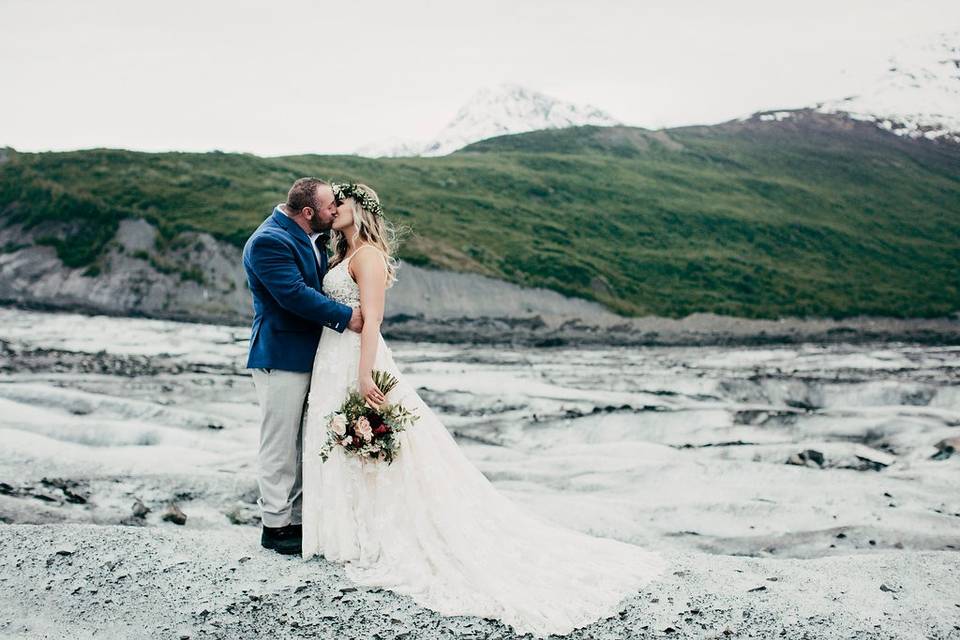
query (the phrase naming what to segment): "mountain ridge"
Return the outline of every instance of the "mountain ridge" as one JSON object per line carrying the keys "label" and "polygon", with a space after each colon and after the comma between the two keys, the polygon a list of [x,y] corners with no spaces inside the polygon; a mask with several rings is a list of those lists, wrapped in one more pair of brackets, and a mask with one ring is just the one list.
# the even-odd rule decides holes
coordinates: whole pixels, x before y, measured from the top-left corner
{"label": "mountain ridge", "polygon": [[478,140],[500,135],[543,129],[589,124],[611,125],[620,124],[613,117],[591,105],[579,105],[561,100],[516,84],[505,83],[496,87],[480,89],[460,108],[451,121],[430,140],[422,142],[393,139],[380,144],[368,145],[357,150],[357,156],[376,157],[444,156]]}
{"label": "mountain ridge", "polygon": [[[877,65],[878,73],[863,87],[851,88],[854,92],[842,98],[822,100],[812,104],[757,111],[735,120],[751,120],[758,116],[781,120],[812,111],[863,121],[900,136],[960,142],[960,30],[898,40],[892,47],[893,53]],[[395,139],[358,149],[358,155],[374,157],[442,156],[490,138],[542,130],[591,125],[614,126],[623,124],[597,108],[564,102],[519,85],[505,84],[495,89],[482,89],[462,107],[452,121],[430,142],[420,142]],[[664,131],[692,126],[715,126],[727,123],[721,122],[658,129]]]}
{"label": "mountain ridge", "polygon": [[[484,275],[527,287],[541,287],[601,304],[619,314],[679,317],[698,312],[756,318],[869,315],[938,317],[960,310],[960,295],[955,276],[960,267],[960,146],[943,141],[901,137],[845,116],[808,112],[789,119],[765,118],[655,131],[624,127],[580,127],[499,137],[442,158],[371,159],[347,156],[299,156],[271,158],[231,154],[148,154],[113,150],[36,154],[7,151],[0,167],[0,226],[21,225],[37,237],[29,242],[53,247],[65,267],[87,269],[92,277],[111,268],[107,256],[121,218],[143,218],[158,228],[157,244],[142,256],[186,284],[205,279],[202,260],[181,260],[190,233],[204,233],[239,247],[294,179],[305,174],[369,182],[379,191],[392,221],[414,228],[399,257],[416,266]],[[0,248],[0,259],[14,261],[26,242],[13,235]]]}
{"label": "mountain ridge", "polygon": [[898,135],[915,138],[944,139],[960,143],[960,30],[942,32],[932,37],[916,37],[898,41],[893,52],[887,59],[887,68],[875,78],[869,86],[851,96],[817,103],[812,108],[825,113],[846,113],[849,117],[867,121]]}

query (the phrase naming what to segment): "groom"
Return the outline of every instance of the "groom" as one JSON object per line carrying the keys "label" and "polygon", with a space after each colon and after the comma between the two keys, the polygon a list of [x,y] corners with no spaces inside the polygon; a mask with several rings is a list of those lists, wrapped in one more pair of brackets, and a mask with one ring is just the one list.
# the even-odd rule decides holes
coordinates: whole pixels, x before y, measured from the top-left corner
{"label": "groom", "polygon": [[249,238],[243,250],[243,263],[253,300],[254,314],[247,367],[251,369],[261,411],[258,463],[259,504],[262,514],[261,546],[285,554],[301,554],[301,426],[315,352],[323,329],[360,331],[363,325],[360,311],[327,298],[322,292],[322,279],[327,270],[326,241],[336,210],[335,196],[330,185],[316,178],[300,178],[290,189],[285,203],[278,204],[272,213]]}

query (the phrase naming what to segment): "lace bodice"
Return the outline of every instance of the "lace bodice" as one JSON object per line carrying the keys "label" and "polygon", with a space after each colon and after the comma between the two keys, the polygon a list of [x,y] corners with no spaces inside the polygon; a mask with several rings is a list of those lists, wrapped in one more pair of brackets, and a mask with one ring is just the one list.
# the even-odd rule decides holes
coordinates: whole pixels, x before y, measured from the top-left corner
{"label": "lace bodice", "polygon": [[343,261],[328,270],[323,279],[322,285],[324,294],[337,302],[353,307],[360,305],[360,291],[359,286],[353,279],[349,272],[348,266],[351,258],[365,248],[369,247],[375,250],[386,263],[387,259],[384,253],[375,246],[365,244],[346,257]]}
{"label": "lace bodice", "polygon": [[326,296],[337,302],[353,307],[360,306],[360,291],[359,287],[350,274],[347,266],[352,255],[351,255],[327,271],[323,279],[323,291]]}

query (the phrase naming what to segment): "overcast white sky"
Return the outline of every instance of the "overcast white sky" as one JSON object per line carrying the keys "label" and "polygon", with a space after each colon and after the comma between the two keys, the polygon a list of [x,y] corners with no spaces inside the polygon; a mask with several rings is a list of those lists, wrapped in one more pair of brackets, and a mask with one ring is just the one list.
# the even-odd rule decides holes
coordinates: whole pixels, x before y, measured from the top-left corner
{"label": "overcast white sky", "polygon": [[23,150],[72,149],[100,146],[150,150],[205,150],[246,151],[266,155],[309,152],[342,153],[386,137],[430,139],[479,87],[514,82],[566,100],[593,104],[629,124],[648,127],[717,122],[767,108],[794,107],[849,94],[881,64],[898,39],[960,28],[960,4],[957,0],[653,1],[496,0],[467,2],[453,0],[373,1],[127,0],[0,0],[0,144]]}

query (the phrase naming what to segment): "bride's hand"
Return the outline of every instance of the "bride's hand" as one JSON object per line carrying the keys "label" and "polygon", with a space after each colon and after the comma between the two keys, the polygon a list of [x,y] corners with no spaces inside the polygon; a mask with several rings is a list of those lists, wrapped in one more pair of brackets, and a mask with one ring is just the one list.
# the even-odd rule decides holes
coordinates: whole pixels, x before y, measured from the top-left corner
{"label": "bride's hand", "polygon": [[359,392],[369,405],[376,408],[385,402],[385,396],[375,383],[371,374],[359,376]]}

